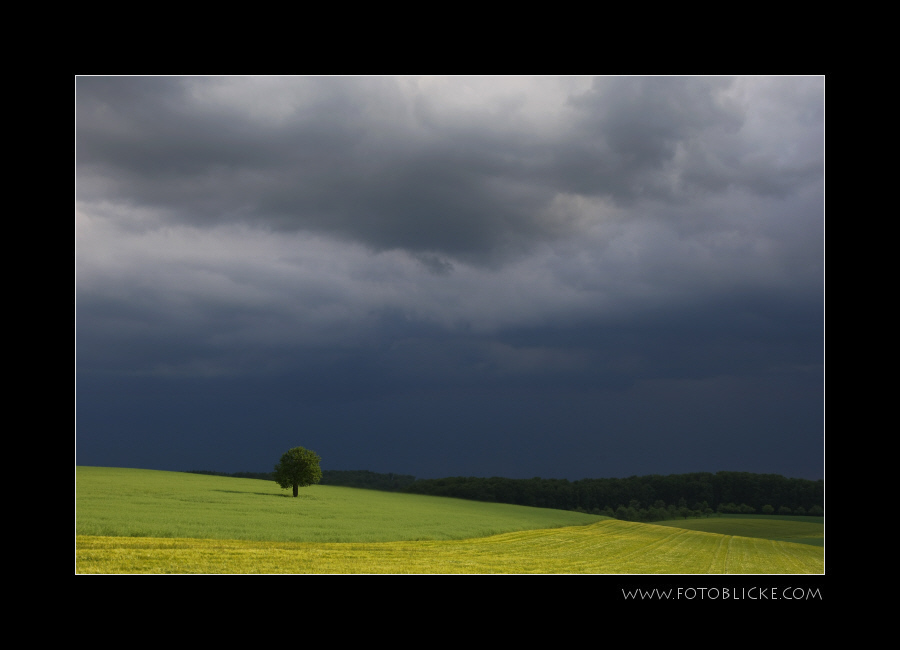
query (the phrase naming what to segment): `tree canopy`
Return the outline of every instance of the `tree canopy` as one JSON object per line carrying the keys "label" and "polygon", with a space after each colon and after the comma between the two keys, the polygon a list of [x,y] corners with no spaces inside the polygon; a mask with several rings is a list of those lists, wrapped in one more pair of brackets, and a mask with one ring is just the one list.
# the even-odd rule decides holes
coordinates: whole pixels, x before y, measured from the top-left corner
{"label": "tree canopy", "polygon": [[437,479],[418,479],[404,488],[404,492],[589,512],[611,516],[632,516],[629,507],[643,521],[681,518],[680,509],[707,515],[715,512],[748,514],[760,511],[767,503],[777,512],[783,507],[793,512],[802,507],[805,515],[824,515],[824,481],[790,478],[778,475],[723,471],[715,473],[696,473],[664,476],[655,475],[569,481],[565,479],[521,479],[465,477],[452,477]]}
{"label": "tree canopy", "polygon": [[279,463],[275,466],[274,477],[276,482],[284,489],[293,488],[293,497],[298,497],[298,487],[305,487],[319,482],[322,476],[320,465],[321,458],[314,452],[301,447],[294,447],[283,454]]}

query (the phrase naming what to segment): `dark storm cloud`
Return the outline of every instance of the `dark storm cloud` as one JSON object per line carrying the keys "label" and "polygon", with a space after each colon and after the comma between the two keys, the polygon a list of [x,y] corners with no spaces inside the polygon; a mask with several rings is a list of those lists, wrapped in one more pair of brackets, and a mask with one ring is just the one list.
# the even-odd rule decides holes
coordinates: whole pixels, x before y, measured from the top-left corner
{"label": "dark storm cloud", "polygon": [[714,78],[649,78],[597,79],[590,91],[569,100],[578,111],[581,121],[574,130],[579,137],[560,157],[562,180],[578,183],[571,188],[581,193],[610,194],[621,200],[629,201],[641,196],[670,195],[677,193],[664,172],[675,159],[679,147],[710,133],[734,133],[742,126],[743,116],[738,108],[718,99],[716,94],[729,86],[730,80]]}
{"label": "dark storm cloud", "polygon": [[[78,157],[82,196],[89,199],[96,194],[159,209],[177,220],[204,226],[236,219],[278,229],[323,231],[360,240],[379,249],[401,247],[417,251],[484,252],[518,231],[527,235],[544,229],[522,204],[534,198],[531,192],[505,186],[509,172],[499,162],[504,152],[489,154],[487,147],[471,149],[438,132],[418,136],[416,128],[397,127],[392,121],[407,110],[388,79],[369,89],[367,80],[306,79],[297,89],[299,103],[304,104],[273,125],[234,110],[210,108],[195,101],[191,90],[212,82],[201,79],[144,80],[86,79],[79,81],[79,122]],[[387,119],[368,113],[372,105],[382,105]]]}
{"label": "dark storm cloud", "polygon": [[728,470],[775,471],[810,477],[821,475],[823,306],[824,82],[821,78],[308,78],[82,77],[76,81],[77,207],[77,318],[79,462],[178,469],[263,470],[287,447],[303,444],[319,451],[333,469],[367,469],[433,476],[468,474],[569,477]]}
{"label": "dark storm cloud", "polygon": [[201,226],[237,220],[284,230],[313,230],[358,240],[377,249],[397,248],[478,259],[526,248],[535,241],[572,233],[577,226],[569,216],[552,213],[553,200],[562,193],[611,197],[628,205],[638,198],[684,199],[699,191],[721,190],[733,183],[755,192],[784,192],[821,171],[821,158],[814,155],[794,166],[747,160],[753,153],[735,136],[747,119],[745,108],[725,95],[733,81],[719,78],[650,78],[597,79],[590,90],[560,98],[559,110],[572,112],[564,127],[543,133],[538,126],[501,129],[499,119],[475,108],[453,118],[430,112],[423,97],[403,90],[393,79],[321,78],[285,79],[291,93],[284,114],[266,119],[243,107],[203,100],[221,80],[197,78],[82,78],[77,82],[80,195],[86,200],[98,196],[154,208],[176,220]]}
{"label": "dark storm cloud", "polygon": [[764,127],[771,131],[769,138],[788,137],[781,150],[777,146],[762,153],[755,132],[757,116],[730,91],[734,81],[726,78],[694,78],[622,77],[596,79],[591,90],[568,100],[580,114],[572,133],[578,136],[561,151],[555,167],[561,171],[560,182],[583,194],[607,194],[627,203],[641,197],[683,201],[696,198],[698,192],[720,192],[732,185],[752,193],[785,195],[821,178],[823,161],[821,149],[821,86],[816,79],[789,80],[783,85],[778,110],[785,111],[783,122],[802,127],[788,134],[768,119]]}

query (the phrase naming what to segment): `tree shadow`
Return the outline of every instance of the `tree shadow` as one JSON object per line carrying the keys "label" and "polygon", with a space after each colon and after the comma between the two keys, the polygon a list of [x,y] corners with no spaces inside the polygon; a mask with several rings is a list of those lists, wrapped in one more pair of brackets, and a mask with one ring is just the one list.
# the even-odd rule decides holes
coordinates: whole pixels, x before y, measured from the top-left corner
{"label": "tree shadow", "polygon": [[311,499],[316,501],[317,497],[307,494],[306,495],[302,494],[298,495],[298,497],[294,497],[290,494],[280,494],[264,493],[246,490],[233,490],[215,489],[216,492],[240,494],[249,494],[266,497],[285,498],[293,498],[310,500]]}

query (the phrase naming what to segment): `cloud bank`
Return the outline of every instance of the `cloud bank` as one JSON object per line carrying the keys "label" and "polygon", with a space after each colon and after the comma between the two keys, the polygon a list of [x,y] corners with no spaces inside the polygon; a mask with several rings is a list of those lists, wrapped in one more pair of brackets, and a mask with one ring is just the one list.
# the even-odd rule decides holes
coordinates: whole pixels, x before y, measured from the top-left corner
{"label": "cloud bank", "polygon": [[[81,77],[76,80],[78,462],[188,469],[209,457],[208,431],[224,426],[231,451],[218,451],[222,470],[268,469],[268,457],[294,445],[299,412],[317,425],[311,437],[339,469],[402,471],[420,476],[474,473],[571,477],[729,469],[815,476],[822,474],[822,389],[824,234],[824,79],[817,77],[408,78],[394,77]],[[253,413],[264,413],[267,433],[248,441],[240,438]],[[160,427],[176,438],[158,440]]]}

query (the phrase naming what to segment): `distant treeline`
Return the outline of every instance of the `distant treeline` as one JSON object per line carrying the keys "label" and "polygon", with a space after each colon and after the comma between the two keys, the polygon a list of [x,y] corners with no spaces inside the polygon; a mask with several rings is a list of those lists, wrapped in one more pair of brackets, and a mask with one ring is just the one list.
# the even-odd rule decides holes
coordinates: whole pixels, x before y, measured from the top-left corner
{"label": "distant treeline", "polygon": [[637,521],[650,521],[692,516],[707,516],[718,513],[824,514],[824,481],[786,478],[780,475],[737,472],[720,472],[671,475],[632,476],[628,478],[588,479],[569,481],[565,479],[522,479],[461,477],[417,480],[403,491],[412,493],[579,511]]}
{"label": "distant treeline", "polygon": [[274,472],[239,472],[231,473],[208,470],[188,470],[186,473],[229,477],[258,479],[265,480],[274,480]]}
{"label": "distant treeline", "polygon": [[403,475],[391,473],[378,473],[365,470],[348,471],[334,470],[323,470],[323,476],[319,484],[362,488],[386,491],[402,491],[416,482],[416,477],[411,475]]}
{"label": "distant treeline", "polygon": [[[325,485],[352,487],[385,491],[400,491],[417,480],[414,476],[389,473],[378,473],[365,470],[348,471],[323,469],[320,484]],[[229,473],[206,470],[192,470],[187,473],[267,480],[274,480],[274,474],[270,472],[243,472]]]}
{"label": "distant treeline", "polygon": [[[824,481],[788,478],[779,475],[730,472],[635,476],[627,478],[587,479],[572,481],[565,479],[523,479],[463,477],[436,479],[417,479],[413,476],[360,470],[355,471],[323,470],[321,484],[410,493],[568,510],[605,515],[633,521],[655,521],[675,518],[737,513],[749,514],[824,515]],[[246,472],[228,473],[193,469],[190,473],[270,480],[275,480],[272,473]]]}

